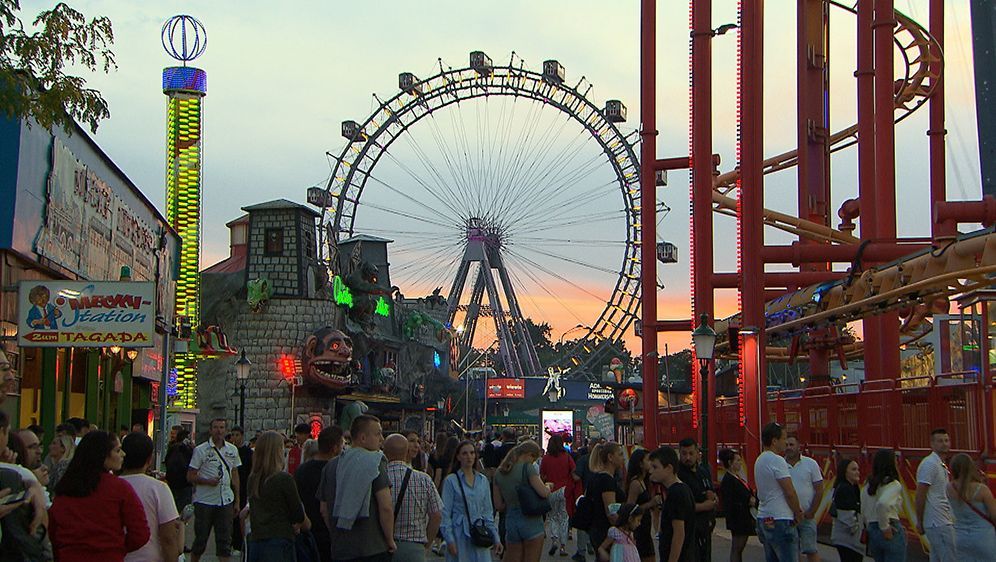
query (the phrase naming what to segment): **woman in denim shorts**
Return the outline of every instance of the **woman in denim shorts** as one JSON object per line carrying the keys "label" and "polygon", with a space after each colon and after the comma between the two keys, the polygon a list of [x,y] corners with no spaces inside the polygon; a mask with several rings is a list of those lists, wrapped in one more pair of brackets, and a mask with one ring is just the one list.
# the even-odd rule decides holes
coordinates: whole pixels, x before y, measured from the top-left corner
{"label": "woman in denim shorts", "polygon": [[550,493],[549,487],[542,482],[535,464],[542,452],[536,442],[530,440],[519,444],[510,451],[500,465],[495,475],[494,492],[495,506],[506,520],[505,553],[504,562],[538,562],[540,558],[544,539],[544,526],[543,517],[525,515],[521,510],[516,487],[523,483],[523,474],[528,482],[541,497],[546,498]]}

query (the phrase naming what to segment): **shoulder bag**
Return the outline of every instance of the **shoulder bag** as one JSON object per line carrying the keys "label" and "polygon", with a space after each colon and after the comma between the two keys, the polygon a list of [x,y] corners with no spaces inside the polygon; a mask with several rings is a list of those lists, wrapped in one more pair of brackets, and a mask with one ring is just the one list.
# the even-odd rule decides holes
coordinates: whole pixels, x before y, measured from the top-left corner
{"label": "shoulder bag", "polygon": [[394,511],[394,517],[396,522],[399,514],[404,496],[413,470],[412,468],[408,468],[403,478],[397,499],[395,502]]}
{"label": "shoulder bag", "polygon": [[465,509],[471,541],[476,546],[482,548],[490,548],[495,544],[492,535],[483,518],[479,518],[476,520],[472,520],[470,513],[461,472],[456,472],[454,475],[458,482],[461,492]]}
{"label": "shoulder bag", "polygon": [[541,497],[532,486],[528,478],[527,469],[527,465],[523,462],[522,471],[522,481],[516,486],[516,490],[520,505],[521,512],[528,516],[540,516],[544,515],[552,509],[549,499]]}

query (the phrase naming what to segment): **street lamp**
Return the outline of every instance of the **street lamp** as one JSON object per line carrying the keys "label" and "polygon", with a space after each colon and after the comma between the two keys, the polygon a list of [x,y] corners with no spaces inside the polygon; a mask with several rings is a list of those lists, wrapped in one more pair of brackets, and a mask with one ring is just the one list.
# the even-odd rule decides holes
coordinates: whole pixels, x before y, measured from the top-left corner
{"label": "street lamp", "polygon": [[245,350],[243,347],[240,357],[235,364],[237,378],[240,384],[240,398],[239,421],[240,426],[245,432],[244,412],[245,414],[245,397],[246,381],[249,376],[252,364],[250,360],[246,356]]}
{"label": "street lamp", "polygon": [[701,383],[700,387],[701,399],[701,412],[700,416],[702,429],[702,441],[701,446],[703,453],[702,457],[706,460],[711,474],[711,463],[707,455],[708,439],[708,406],[710,398],[708,388],[709,363],[713,360],[717,334],[709,325],[709,315],[704,313],[700,317],[700,324],[692,333],[692,337],[695,353],[700,365]]}

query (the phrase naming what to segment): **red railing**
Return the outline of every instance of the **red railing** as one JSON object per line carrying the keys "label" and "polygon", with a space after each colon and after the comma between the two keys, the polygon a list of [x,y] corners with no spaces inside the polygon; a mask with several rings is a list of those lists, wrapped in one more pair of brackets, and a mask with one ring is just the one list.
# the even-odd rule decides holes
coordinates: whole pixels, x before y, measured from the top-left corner
{"label": "red railing", "polygon": [[[967,452],[977,456],[989,456],[996,448],[996,404],[993,380],[986,386],[974,372],[945,374],[934,377],[905,378],[899,381],[883,380],[773,392],[769,392],[766,407],[769,420],[779,421],[809,449],[857,449],[872,450],[883,447],[896,448],[915,457],[929,449],[930,430],[945,427],[951,436],[952,450]],[[718,398],[716,412],[717,443],[721,446],[743,447],[744,432],[738,421],[737,398]],[[659,419],[661,443],[674,445],[683,437],[696,435],[692,422],[692,410],[688,405],[660,409]]]}

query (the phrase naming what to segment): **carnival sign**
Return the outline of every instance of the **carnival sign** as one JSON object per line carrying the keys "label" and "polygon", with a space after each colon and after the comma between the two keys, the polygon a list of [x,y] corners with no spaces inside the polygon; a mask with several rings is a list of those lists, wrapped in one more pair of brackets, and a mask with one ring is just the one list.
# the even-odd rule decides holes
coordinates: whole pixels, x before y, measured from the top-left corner
{"label": "carnival sign", "polygon": [[487,382],[487,396],[490,400],[492,398],[513,399],[521,399],[525,397],[525,381],[522,379],[508,378],[500,378],[496,379],[489,379]]}
{"label": "carnival sign", "polygon": [[155,284],[150,282],[94,282],[40,281],[22,281],[19,286],[18,305],[19,314],[18,343],[24,347],[102,347],[115,346],[131,348],[150,347],[154,345],[155,323]]}

